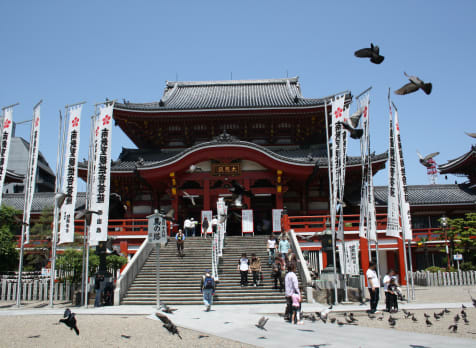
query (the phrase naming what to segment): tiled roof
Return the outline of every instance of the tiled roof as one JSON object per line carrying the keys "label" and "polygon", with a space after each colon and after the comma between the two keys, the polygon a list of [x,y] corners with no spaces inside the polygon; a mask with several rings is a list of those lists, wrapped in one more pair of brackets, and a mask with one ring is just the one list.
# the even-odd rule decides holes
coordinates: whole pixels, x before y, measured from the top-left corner
{"label": "tiled roof", "polygon": [[[306,149],[301,149],[297,147],[293,148],[271,149],[254,143],[237,140],[233,138],[223,141],[218,137],[212,141],[201,143],[186,149],[173,151],[162,152],[157,150],[123,149],[123,150],[117,161],[113,161],[111,172],[129,172],[133,171],[137,168],[141,168],[145,169],[155,167],[160,167],[176,160],[191,152],[213,146],[238,146],[251,148],[263,152],[276,159],[296,164],[314,166],[317,161],[320,166],[327,166],[327,151],[319,147]],[[360,156],[347,156],[347,165],[355,165],[360,164]],[[378,162],[387,160],[387,152],[381,154],[373,155],[373,161]],[[78,165],[86,170],[87,163],[83,162]]]}
{"label": "tiled roof", "polygon": [[115,103],[114,108],[122,110],[153,111],[153,112],[183,110],[237,109],[246,108],[306,107],[319,106],[324,104],[324,99],[316,99],[304,98],[301,93],[298,77],[293,78],[252,80],[203,81],[193,82],[167,82],[163,96],[158,102],[146,103]]}
{"label": "tiled roof", "polygon": [[[41,213],[44,209],[49,208],[53,208],[54,204],[54,200],[55,192],[41,192],[39,193],[35,193],[33,197],[32,208],[32,213],[37,214]],[[12,194],[3,194],[2,199],[2,204],[23,211],[24,207],[24,193],[14,193]],[[85,192],[78,192],[76,202],[76,209],[80,208],[85,206]]]}
{"label": "tiled roof", "polygon": [[457,166],[461,164],[468,159],[472,157],[476,158],[476,145],[473,145],[470,150],[470,151],[452,160],[450,160],[445,164],[439,165],[438,167],[439,171],[443,174],[448,173],[452,173],[452,170],[455,170]]}
{"label": "tiled roof", "polygon": [[[425,206],[438,205],[476,205],[476,189],[470,189],[468,185],[464,184],[454,184],[450,185],[409,185],[408,190],[409,202],[411,206],[416,206],[421,205]],[[387,206],[388,186],[375,186],[375,200],[377,206]],[[354,196],[348,199],[349,202],[356,205],[360,205],[360,197]]]}

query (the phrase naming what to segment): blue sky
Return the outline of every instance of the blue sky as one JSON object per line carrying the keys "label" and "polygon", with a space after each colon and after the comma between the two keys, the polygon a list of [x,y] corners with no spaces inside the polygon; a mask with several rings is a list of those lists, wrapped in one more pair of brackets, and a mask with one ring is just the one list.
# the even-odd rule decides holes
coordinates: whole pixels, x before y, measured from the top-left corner
{"label": "blue sky", "polygon": [[[476,2],[472,1],[242,1],[204,1],[1,1],[0,9],[0,106],[21,102],[14,110],[14,121],[31,119],[33,106],[43,98],[40,148],[54,170],[56,159],[58,110],[69,104],[84,101],[80,158],[86,157],[89,132],[89,118],[94,112],[94,104],[108,98],[127,99],[133,102],[149,102],[159,100],[167,80],[216,80],[235,79],[275,78],[299,75],[304,97],[321,97],[348,89],[355,95],[372,85],[370,112],[372,149],[378,153],[388,149],[388,118],[387,91],[397,89],[406,82],[403,71],[433,83],[433,91],[430,97],[421,92],[405,96],[392,96],[399,110],[402,140],[409,184],[428,184],[425,168],[418,163],[416,149],[425,154],[435,151],[442,152],[435,160],[441,164],[468,151],[474,140],[465,135],[463,131],[476,132],[476,118],[472,103],[475,94]],[[353,57],[354,50],[368,46],[371,42],[377,43],[386,59],[380,66]],[[117,158],[122,148],[134,146],[116,126],[113,132],[113,158]],[[387,185],[387,170],[376,175],[375,184]],[[29,137],[29,126],[18,125],[17,136]],[[447,181],[440,175],[438,183],[453,183],[464,179],[450,176]],[[359,142],[353,142],[349,153],[359,154]]]}

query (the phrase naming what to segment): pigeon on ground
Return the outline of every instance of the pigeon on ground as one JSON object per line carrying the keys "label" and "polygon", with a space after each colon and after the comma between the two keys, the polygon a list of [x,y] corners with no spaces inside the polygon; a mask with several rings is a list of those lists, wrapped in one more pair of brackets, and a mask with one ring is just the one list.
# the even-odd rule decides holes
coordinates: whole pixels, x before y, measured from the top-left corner
{"label": "pigeon on ground", "polygon": [[443,309],[441,312],[437,313],[439,317],[443,317],[445,313],[445,312]]}
{"label": "pigeon on ground", "polygon": [[412,316],[412,320],[413,322],[417,322],[418,321],[416,317],[413,315]]}
{"label": "pigeon on ground", "polygon": [[399,89],[395,91],[395,94],[400,95],[404,95],[415,92],[420,88],[428,95],[431,93],[432,89],[432,84],[430,83],[426,83],[417,77],[415,76],[410,76],[406,73],[404,73],[408,78],[410,82],[405,85]]}
{"label": "pigeon on ground", "polygon": [[469,325],[469,320],[465,317],[464,316],[463,320],[465,324],[465,325]]}
{"label": "pigeon on ground", "polygon": [[340,321],[341,320],[337,320],[337,322],[338,326],[342,326],[346,324],[345,323]]}
{"label": "pigeon on ground", "polygon": [[457,314],[454,318],[455,323],[456,323],[460,320],[460,316]]}
{"label": "pigeon on ground", "polygon": [[[467,308],[464,304],[462,304],[462,308],[463,310]],[[471,295],[470,294],[470,296],[471,296]]]}
{"label": "pigeon on ground", "polygon": [[463,310],[460,312],[462,317],[464,318],[468,316],[467,315],[465,311]]}
{"label": "pigeon on ground", "polygon": [[429,317],[431,316],[426,313],[424,313],[424,317],[428,319],[429,318],[431,318]]}
{"label": "pigeon on ground", "polygon": [[449,331],[451,329],[453,333],[456,333],[458,327],[457,324],[453,324],[452,326],[451,324],[448,328]]}
{"label": "pigeon on ground", "polygon": [[266,318],[263,316],[259,319],[258,324],[255,324],[255,326],[261,329],[266,331],[265,327],[264,327],[269,319],[270,318]]}
{"label": "pigeon on ground", "polygon": [[39,335],[33,335],[31,336],[26,337],[28,338],[38,338],[41,336]]}
{"label": "pigeon on ground", "polygon": [[439,152],[435,152],[427,155],[428,156],[422,156],[420,152],[418,151],[417,150],[417,154],[419,158],[419,162],[424,166],[428,168],[432,167],[434,165],[434,161],[429,161],[431,160],[435,157],[440,154]]}
{"label": "pigeon on ground", "polygon": [[384,318],[383,312],[381,316],[377,318],[377,320],[382,321]]}
{"label": "pigeon on ground", "polygon": [[130,339],[132,337],[128,335],[121,334],[121,337],[126,339]]}
{"label": "pigeon on ground", "polygon": [[[472,301],[473,306],[476,308],[476,299],[472,297],[471,293],[470,293],[468,289],[468,292]],[[467,308],[463,306],[463,309]]]}
{"label": "pigeon on ground", "polygon": [[344,126],[342,127],[348,131],[349,131],[349,136],[353,139],[359,139],[362,137],[363,133],[363,129],[359,129],[352,127],[353,126],[349,123],[345,122],[337,122]]}
{"label": "pigeon on ground", "polygon": [[199,335],[198,339],[199,338],[200,339],[210,337],[207,335]]}
{"label": "pigeon on ground", "polygon": [[167,305],[166,303],[162,302],[160,302],[160,307],[162,311],[166,313],[173,314],[173,312],[177,310],[176,308],[172,308]]}
{"label": "pigeon on ground", "polygon": [[448,314],[449,312],[450,314],[450,309],[449,311],[446,307],[444,310],[444,313]]}
{"label": "pigeon on ground", "polygon": [[409,313],[407,310],[403,309],[402,308],[402,312],[406,315],[410,314]]}
{"label": "pigeon on ground", "polygon": [[376,316],[370,313],[368,313],[368,317],[369,319],[373,320],[377,317]]}
{"label": "pigeon on ground", "polygon": [[465,134],[473,138],[476,138],[476,133],[471,133],[465,132]]}
{"label": "pigeon on ground", "polygon": [[336,322],[336,318],[331,318],[329,319],[332,324],[334,324]]}
{"label": "pigeon on ground", "polygon": [[75,313],[72,313],[69,308],[67,308],[64,313],[64,319],[60,319],[59,322],[62,322],[72,330],[74,330],[77,335],[79,335],[79,330],[77,327],[77,323],[75,317]]}
{"label": "pigeon on ground", "polygon": [[392,328],[394,328],[396,324],[396,322],[395,318],[394,318],[390,316],[388,320],[389,324]]}
{"label": "pigeon on ground", "polygon": [[172,335],[177,334],[180,339],[182,339],[176,325],[164,314],[159,312],[156,312],[155,314],[163,323],[163,327],[167,329]]}
{"label": "pigeon on ground", "polygon": [[428,327],[432,326],[432,325],[431,321],[427,318],[426,320],[426,324]]}
{"label": "pigeon on ground", "polygon": [[193,196],[192,196],[185,191],[183,191],[183,196],[185,199],[189,199],[193,206],[197,205],[196,204]]}
{"label": "pigeon on ground", "polygon": [[384,61],[384,56],[380,55],[379,50],[379,46],[375,45],[372,42],[370,48],[366,48],[360,49],[354,52],[354,55],[359,58],[370,58],[370,61],[375,64],[380,64]]}
{"label": "pigeon on ground", "polygon": [[436,313],[434,313],[433,316],[436,320],[439,320],[440,318],[440,316]]}

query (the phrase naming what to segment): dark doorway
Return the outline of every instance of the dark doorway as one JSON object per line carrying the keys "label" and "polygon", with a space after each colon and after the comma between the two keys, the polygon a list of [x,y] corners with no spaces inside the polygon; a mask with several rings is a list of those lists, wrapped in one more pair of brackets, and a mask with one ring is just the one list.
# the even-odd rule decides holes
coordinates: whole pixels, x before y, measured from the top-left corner
{"label": "dark doorway", "polygon": [[263,194],[261,195],[256,195],[251,198],[251,209],[253,209],[254,230],[255,234],[270,234],[272,230],[272,210],[275,206],[275,195],[269,194]]}

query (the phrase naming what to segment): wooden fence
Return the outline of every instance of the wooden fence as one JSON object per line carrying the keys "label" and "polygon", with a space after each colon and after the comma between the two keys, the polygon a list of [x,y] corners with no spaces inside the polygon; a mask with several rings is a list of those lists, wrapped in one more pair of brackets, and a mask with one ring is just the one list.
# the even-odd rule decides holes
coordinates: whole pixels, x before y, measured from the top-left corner
{"label": "wooden fence", "polygon": [[[22,296],[21,300],[26,301],[47,301],[49,298],[49,281],[48,277],[43,279],[22,280]],[[17,297],[17,280],[13,279],[2,279],[0,283],[0,300],[5,301],[16,301]],[[63,283],[55,283],[54,300],[56,301],[60,300],[68,301],[72,301],[74,294],[73,285],[68,282]]]}
{"label": "wooden fence", "polygon": [[426,286],[457,286],[472,285],[476,285],[476,271],[443,272],[441,271],[436,272],[422,271],[418,271],[413,273],[413,279],[415,285]]}

